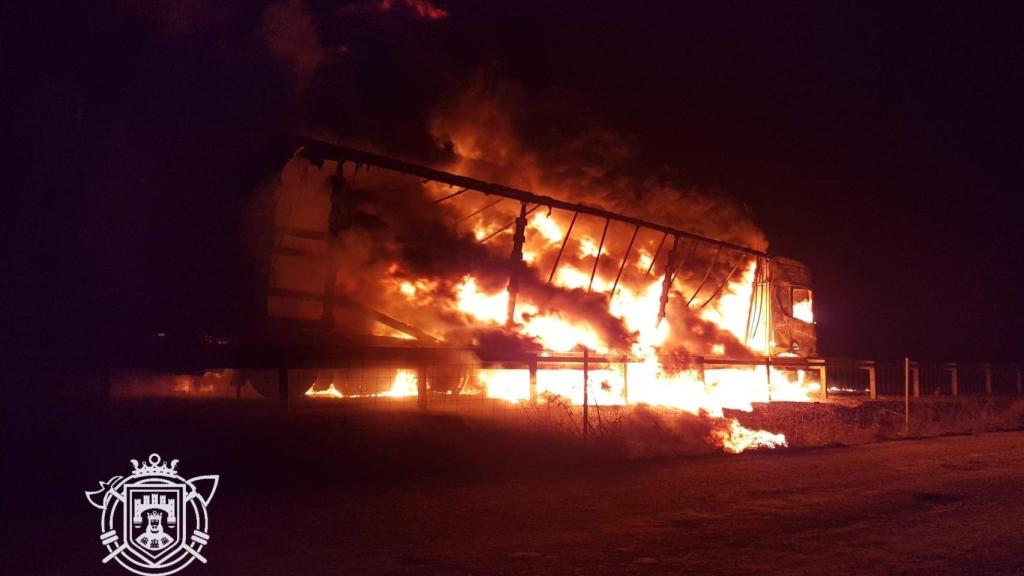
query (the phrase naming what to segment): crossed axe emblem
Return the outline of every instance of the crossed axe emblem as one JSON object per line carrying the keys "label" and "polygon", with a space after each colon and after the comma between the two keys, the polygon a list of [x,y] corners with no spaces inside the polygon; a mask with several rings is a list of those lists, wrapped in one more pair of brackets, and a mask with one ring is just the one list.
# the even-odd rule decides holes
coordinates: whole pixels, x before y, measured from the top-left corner
{"label": "crossed axe emblem", "polygon": [[[104,527],[109,529],[100,534],[100,543],[111,551],[101,560],[105,564],[122,555],[130,546],[130,542],[126,541],[117,544],[121,537],[117,529],[107,523],[106,513],[119,505],[123,507],[122,513],[128,514],[128,501],[125,485],[128,481],[156,477],[163,479],[170,485],[181,486],[186,490],[182,503],[182,510],[187,506],[201,506],[204,511],[212,498],[219,482],[219,476],[213,475],[198,476],[188,479],[180,478],[174,470],[177,460],[172,462],[170,468],[156,466],[160,461],[158,455],[154,454],[149,457],[150,467],[144,464],[140,468],[136,460],[131,460],[137,468],[131,477],[115,476],[106,482],[100,481],[98,490],[84,492],[90,504],[104,513]],[[207,564],[207,559],[195,548],[208,545],[210,535],[198,527],[193,529],[189,538],[179,546],[194,559]],[[159,568],[159,562],[151,566]]]}

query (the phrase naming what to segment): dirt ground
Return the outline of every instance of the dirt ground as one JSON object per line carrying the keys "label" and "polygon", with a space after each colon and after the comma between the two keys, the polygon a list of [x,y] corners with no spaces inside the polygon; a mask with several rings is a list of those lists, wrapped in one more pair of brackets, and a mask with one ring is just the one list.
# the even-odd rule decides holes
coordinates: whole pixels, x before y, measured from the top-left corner
{"label": "dirt ground", "polygon": [[[713,458],[682,462],[625,466],[617,470],[582,470],[572,474],[469,483],[427,481],[399,489],[357,494],[329,489],[283,495],[264,508],[217,511],[223,523],[221,567],[234,566],[247,573],[342,574],[349,573],[444,574],[1024,574],[1024,432],[941,438],[792,453]],[[288,517],[288,542],[276,542],[271,532],[262,532],[248,545],[239,537],[248,523],[279,522]]]}
{"label": "dirt ground", "polygon": [[5,414],[4,564],[12,574],[125,574],[118,565],[100,565],[98,512],[87,504],[82,492],[97,488],[97,481],[130,471],[127,458],[141,458],[155,450],[181,461],[184,476],[221,473],[221,485],[210,507],[209,565],[192,564],[182,574],[528,574],[1024,574],[1024,431],[877,443],[850,447],[637,461],[574,458],[575,445],[509,435],[458,423],[392,419],[372,426],[295,416],[284,418],[211,410],[167,411],[133,405],[93,410],[67,405],[43,418],[9,410]]}

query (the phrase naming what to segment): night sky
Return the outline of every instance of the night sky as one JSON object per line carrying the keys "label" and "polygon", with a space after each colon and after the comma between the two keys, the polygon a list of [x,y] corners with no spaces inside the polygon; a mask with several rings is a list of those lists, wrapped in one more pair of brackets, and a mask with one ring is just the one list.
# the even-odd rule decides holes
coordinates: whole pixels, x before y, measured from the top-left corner
{"label": "night sky", "polygon": [[1024,50],[1019,9],[997,3],[715,3],[719,4],[550,2],[480,3],[437,0],[447,16],[431,20],[406,3],[296,1],[289,3],[108,3],[58,10],[9,8],[16,29],[5,38],[8,75],[17,144],[6,158],[25,179],[14,186],[27,193],[9,217],[17,305],[10,323],[26,333],[19,344],[66,346],[80,338],[110,340],[162,326],[226,328],[245,314],[245,261],[240,229],[242,207],[273,166],[245,146],[247,131],[269,125],[328,134],[424,162],[437,158],[425,129],[431,109],[475,77],[516,88],[539,147],[547,136],[601,128],[633,150],[632,170],[671,174],[681,185],[713,189],[748,204],[771,243],[771,252],[803,260],[814,273],[820,351],[825,355],[940,360],[1024,360],[1020,190],[1024,116]]}

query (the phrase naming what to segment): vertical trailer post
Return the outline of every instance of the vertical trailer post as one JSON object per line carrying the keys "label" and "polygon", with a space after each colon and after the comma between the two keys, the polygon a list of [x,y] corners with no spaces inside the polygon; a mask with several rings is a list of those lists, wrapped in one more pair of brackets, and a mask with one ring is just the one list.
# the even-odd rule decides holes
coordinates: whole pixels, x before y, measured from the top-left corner
{"label": "vertical trailer post", "polygon": [[515,219],[515,229],[513,239],[513,246],[511,254],[511,261],[512,269],[509,280],[508,288],[509,298],[507,306],[507,313],[506,326],[512,326],[514,322],[514,316],[519,288],[519,273],[523,259],[523,245],[525,241],[525,232],[527,221],[527,202],[522,202],[519,216]]}
{"label": "vertical trailer post", "polygon": [[658,323],[665,319],[666,312],[666,308],[669,298],[669,292],[671,288],[674,273],[678,259],[678,252],[679,236],[674,236],[673,245],[668,255],[665,272],[663,278],[659,306]]}

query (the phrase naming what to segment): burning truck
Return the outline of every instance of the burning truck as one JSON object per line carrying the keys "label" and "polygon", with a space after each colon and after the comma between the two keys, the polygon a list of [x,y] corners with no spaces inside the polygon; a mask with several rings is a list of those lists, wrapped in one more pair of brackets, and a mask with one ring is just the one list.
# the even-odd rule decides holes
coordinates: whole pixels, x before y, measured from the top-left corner
{"label": "burning truck", "polygon": [[[786,443],[782,435],[744,428],[724,410],[750,410],[756,402],[814,400],[823,395],[822,383],[804,363],[816,354],[811,278],[808,269],[797,261],[768,255],[763,249],[700,233],[672,225],[672,209],[660,221],[605,208],[599,201],[570,201],[546,195],[459,175],[455,171],[486,172],[478,166],[455,166],[443,171],[317,140],[294,138],[295,153],[266,192],[258,229],[272,232],[260,237],[266,295],[264,340],[268,342],[333,346],[353,350],[332,368],[305,371],[298,385],[305,401],[344,403],[407,401],[422,408],[440,403],[455,410],[469,402],[581,410],[586,434],[589,408],[622,409],[637,406],[698,414],[718,423],[713,440],[729,451]],[[653,200],[644,212],[659,212]]]}
{"label": "burning truck", "polygon": [[[282,403],[317,410],[417,410],[545,421],[588,435],[595,426],[645,412],[664,417],[688,413],[708,425],[708,441],[730,452],[786,444],[782,434],[744,428],[733,414],[773,401],[807,402],[826,398],[825,365],[816,355],[811,277],[800,262],[767,254],[764,238],[743,214],[724,204],[660,187],[656,183],[616,180],[596,171],[589,181],[548,180],[527,161],[519,162],[521,187],[492,183],[510,174],[462,153],[445,171],[313,139],[285,136],[280,166],[249,210],[260,297],[258,319],[234,335],[204,339],[200,347],[161,347],[156,357],[178,358],[167,373],[123,377],[116,396],[246,397],[279,398]],[[183,356],[187,367],[229,365],[230,369],[182,374]]]}

